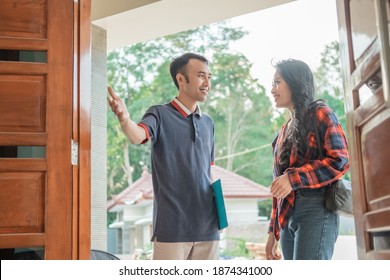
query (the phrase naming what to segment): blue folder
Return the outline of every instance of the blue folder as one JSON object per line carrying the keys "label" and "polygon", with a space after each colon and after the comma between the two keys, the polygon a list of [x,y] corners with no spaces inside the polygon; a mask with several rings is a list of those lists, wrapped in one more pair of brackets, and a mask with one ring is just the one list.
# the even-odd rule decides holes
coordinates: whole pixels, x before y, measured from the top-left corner
{"label": "blue folder", "polygon": [[224,201],[224,198],[222,190],[221,180],[219,179],[217,180],[211,184],[211,186],[214,192],[214,200],[216,207],[217,212],[219,221],[218,226],[219,230],[220,230],[227,227],[228,225],[227,217],[226,212]]}

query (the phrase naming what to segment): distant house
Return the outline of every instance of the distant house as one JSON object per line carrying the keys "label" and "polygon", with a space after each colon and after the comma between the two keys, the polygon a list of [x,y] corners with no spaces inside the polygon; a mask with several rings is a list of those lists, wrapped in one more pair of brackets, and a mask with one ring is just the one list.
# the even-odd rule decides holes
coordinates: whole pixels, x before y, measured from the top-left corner
{"label": "distant house", "polygon": [[[109,227],[116,230],[116,251],[112,253],[123,254],[132,254],[135,249],[141,249],[150,248],[152,218],[153,196],[152,178],[150,173],[145,169],[142,176],[130,186],[108,201],[107,211],[116,213],[116,219]],[[272,198],[267,188],[248,179],[218,166],[213,166],[213,177],[216,179],[221,179],[228,219],[229,227],[223,231],[221,246],[224,247],[228,246],[229,237],[234,238],[240,238],[247,237],[253,239],[250,235],[255,235],[255,238],[261,235],[260,230],[257,204],[259,200]]]}

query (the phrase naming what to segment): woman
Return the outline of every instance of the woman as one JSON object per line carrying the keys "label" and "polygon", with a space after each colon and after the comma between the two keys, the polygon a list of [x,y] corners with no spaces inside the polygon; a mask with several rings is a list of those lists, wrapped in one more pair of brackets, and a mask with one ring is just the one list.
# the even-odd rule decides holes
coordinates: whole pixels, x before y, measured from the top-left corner
{"label": "woman", "polygon": [[[314,86],[313,75],[307,64],[299,60],[289,59],[276,63],[272,92],[277,108],[287,108],[290,112],[291,117],[282,128],[273,142],[274,166],[274,180],[271,185],[270,190],[273,196],[273,204],[266,250],[266,259],[281,259],[278,249],[278,241],[280,240],[283,256],[285,260],[310,259],[331,259],[339,228],[339,218],[337,214],[326,210],[324,203],[324,188],[332,182],[343,176],[349,170],[347,145],[344,132],[337,118],[330,108],[320,101],[314,101]],[[320,159],[314,127],[317,123],[321,139],[324,158]]]}

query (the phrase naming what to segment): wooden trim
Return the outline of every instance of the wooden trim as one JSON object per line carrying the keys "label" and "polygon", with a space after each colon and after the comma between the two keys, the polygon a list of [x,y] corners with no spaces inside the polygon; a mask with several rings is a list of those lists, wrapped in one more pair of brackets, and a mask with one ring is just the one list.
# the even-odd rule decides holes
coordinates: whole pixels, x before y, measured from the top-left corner
{"label": "wooden trim", "polygon": [[369,210],[374,209],[378,209],[388,207],[390,204],[390,195],[386,195],[388,196],[385,196],[375,200],[369,202]]}
{"label": "wooden trim", "polygon": [[383,91],[379,90],[376,94],[372,96],[363,104],[356,109],[355,122],[355,126],[360,127],[364,125],[385,108],[385,105],[383,95]]}
{"label": "wooden trim", "polygon": [[348,129],[348,120],[352,117],[348,116],[353,112],[354,109],[352,105],[353,103],[353,97],[352,90],[348,79],[355,66],[352,65],[353,59],[348,51],[351,47],[342,45],[343,43],[345,44],[351,40],[350,31],[350,17],[346,18],[347,14],[346,8],[349,12],[349,4],[342,0],[338,0],[337,3],[337,8],[339,27],[339,33],[341,45],[340,46],[340,58],[344,63],[344,67],[341,68],[342,74],[344,78],[343,82],[344,92],[344,98],[346,102],[344,103],[345,109],[347,116],[347,125],[348,135],[353,135],[351,131],[352,126]]}
{"label": "wooden trim", "polygon": [[13,248],[34,247],[43,247],[45,244],[45,234],[41,233],[35,233],[31,234],[1,234],[0,237],[0,248]]}
{"label": "wooden trim", "polygon": [[351,74],[351,79],[353,82],[354,89],[358,89],[374,75],[380,68],[380,46],[378,40],[374,40],[370,46],[362,55],[359,59],[360,59],[359,63],[359,67]]}
{"label": "wooden trim", "polygon": [[7,146],[17,146],[21,145],[36,146],[45,146],[47,141],[47,134],[45,133],[9,133],[1,132],[0,135],[0,145]]}
{"label": "wooden trim", "polygon": [[1,62],[0,60],[0,73],[3,74],[12,74],[16,73],[20,75],[27,74],[47,74],[48,72],[48,64],[42,63],[20,62]]}
{"label": "wooden trim", "polygon": [[390,250],[384,250],[382,251],[373,251],[367,252],[367,259],[374,260],[390,260]]}
{"label": "wooden trim", "polygon": [[46,171],[47,169],[46,159],[31,159],[11,158],[0,158],[0,172],[9,172],[16,171],[20,172],[41,171]]}
{"label": "wooden trim", "polygon": [[[79,35],[79,7],[78,3],[74,3],[73,8],[74,15],[73,20],[74,30],[73,53],[74,51],[73,72],[73,117],[72,138],[75,142],[79,143],[78,129],[79,131],[79,116],[78,112],[79,104],[79,97],[78,99],[79,91]],[[79,184],[79,165],[74,165],[72,170],[73,174],[73,195],[72,230],[72,259],[79,259],[79,234],[80,226],[79,211],[80,213],[79,192],[80,187]]]}
{"label": "wooden trim", "polygon": [[348,73],[353,73],[353,72],[356,68],[356,63],[355,63],[353,47],[352,34],[351,25],[350,6],[350,2],[348,1],[344,1],[344,6],[345,12],[344,10],[345,15],[346,23],[345,22],[346,33],[348,45],[348,50],[349,66],[350,66],[349,70],[350,72]]}
{"label": "wooden trim", "polygon": [[[377,21],[376,23],[378,36],[381,52],[380,60],[381,64],[381,71],[383,77],[390,77],[390,50],[388,22],[387,13],[390,8],[386,8],[386,1],[379,0],[375,0],[375,9]],[[383,85],[384,97],[386,106],[390,107],[390,80],[386,78],[382,79]]]}
{"label": "wooden trim", "polygon": [[91,34],[91,0],[80,0],[79,3],[79,25],[79,100],[79,187],[79,244],[78,259],[89,259],[91,247]]}
{"label": "wooden trim", "polygon": [[388,225],[388,221],[387,218],[390,213],[390,208],[385,208],[385,209],[374,211],[364,214],[363,219],[364,225],[364,229],[368,231],[369,232],[375,232],[390,231],[390,225]]}
{"label": "wooden trim", "polygon": [[[48,1],[48,41],[49,45],[48,60],[48,69],[51,77],[47,79],[47,131],[48,131],[46,156],[48,165],[46,199],[46,212],[45,231],[46,235],[45,250],[45,259],[71,259],[72,243],[72,183],[71,146],[72,116],[73,51],[73,2],[69,1]],[[52,211],[60,207],[62,211]]]}
{"label": "wooden trim", "polygon": [[17,50],[30,50],[43,51],[48,49],[48,41],[45,39],[39,39],[19,38],[7,38],[7,40],[0,40],[0,49],[2,49],[15,50],[15,46],[17,46]]}

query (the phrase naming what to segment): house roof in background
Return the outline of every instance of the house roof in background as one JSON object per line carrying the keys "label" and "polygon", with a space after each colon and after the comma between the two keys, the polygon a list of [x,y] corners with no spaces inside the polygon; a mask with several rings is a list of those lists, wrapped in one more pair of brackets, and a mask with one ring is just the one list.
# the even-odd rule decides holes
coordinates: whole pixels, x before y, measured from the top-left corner
{"label": "house roof in background", "polygon": [[213,174],[214,179],[221,179],[222,186],[225,199],[226,198],[259,198],[257,199],[266,198],[271,198],[272,196],[268,189],[268,188],[249,179],[235,173],[227,170],[219,166],[215,166],[212,168]]}
{"label": "house roof in background", "polygon": [[[219,166],[214,166],[212,169],[214,179],[221,179],[222,186],[224,197],[227,199],[241,198],[256,199],[263,199],[272,197],[267,188],[257,183],[237,174],[227,170]],[[141,203],[143,201],[153,199],[152,175],[146,170],[144,170],[141,177],[130,186],[108,201],[107,209],[110,210],[115,206],[124,205],[132,205]]]}

